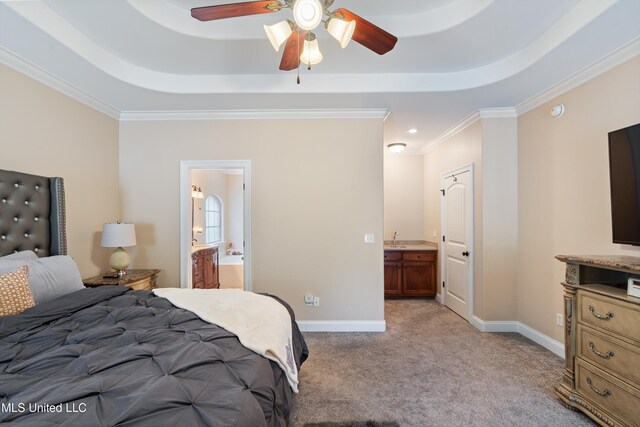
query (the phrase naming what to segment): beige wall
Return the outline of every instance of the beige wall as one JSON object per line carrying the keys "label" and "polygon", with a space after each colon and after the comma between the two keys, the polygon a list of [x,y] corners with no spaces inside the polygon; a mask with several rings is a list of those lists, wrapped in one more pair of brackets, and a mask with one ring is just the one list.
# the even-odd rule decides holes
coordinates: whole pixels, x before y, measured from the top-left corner
{"label": "beige wall", "polygon": [[518,182],[517,167],[517,118],[482,118],[482,162],[483,166],[482,187],[482,213],[483,235],[482,246],[483,320],[496,321],[517,319],[517,234],[518,230],[517,217]]}
{"label": "beige wall", "polygon": [[[179,286],[179,169],[181,160],[252,160],[252,263],[253,291],[269,291],[286,299],[294,307],[298,320],[383,320],[383,314],[383,183],[382,120],[340,120],[225,120],[134,122],[122,122],[120,129],[120,179],[122,190],[122,210],[127,219],[140,225],[135,259],[136,267],[161,267],[160,286]],[[317,308],[303,307],[303,297],[307,292],[321,297],[321,306]],[[364,244],[364,235],[369,231],[377,236],[376,244]]]}
{"label": "beige wall", "polygon": [[[608,162],[608,132],[640,122],[640,56],[590,81],[519,117],[518,121],[519,217],[518,274],[518,316],[520,321],[544,334],[562,342],[562,328],[555,325],[555,313],[562,313],[562,288],[560,284],[564,276],[564,265],[553,258],[559,254],[622,254],[640,256],[640,248],[612,243]],[[550,107],[561,102],[567,107],[563,117],[556,119],[549,115]]]}
{"label": "beige wall", "polygon": [[227,202],[225,207],[227,219],[225,223],[226,231],[226,241],[233,244],[234,250],[243,250],[243,214],[244,216],[243,183],[244,179],[242,175],[227,175]]}
{"label": "beige wall", "polygon": [[[427,152],[424,157],[424,196],[426,240],[441,244],[440,233],[441,229],[440,218],[441,195],[440,191],[441,187],[440,179],[442,174],[469,164],[474,163],[474,207],[475,211],[474,224],[474,281],[474,314],[484,320],[483,297],[483,254],[482,247],[483,243],[482,184],[483,177],[482,142],[482,127],[480,120],[476,122],[435,148]],[[440,264],[438,264],[438,283],[441,283],[440,276]],[[431,233],[436,229],[438,236],[434,238]]]}
{"label": "beige wall", "polygon": [[118,173],[118,121],[94,110],[4,65],[0,66],[0,168],[47,176],[60,176],[64,178],[66,191],[67,231],[69,253],[76,261],[84,278],[108,269],[108,258],[112,249],[100,248],[102,223],[113,222],[119,218],[120,207]]}
{"label": "beige wall", "polygon": [[384,240],[392,240],[394,232],[398,231],[400,240],[424,240],[424,163],[423,156],[387,154],[384,157]]}

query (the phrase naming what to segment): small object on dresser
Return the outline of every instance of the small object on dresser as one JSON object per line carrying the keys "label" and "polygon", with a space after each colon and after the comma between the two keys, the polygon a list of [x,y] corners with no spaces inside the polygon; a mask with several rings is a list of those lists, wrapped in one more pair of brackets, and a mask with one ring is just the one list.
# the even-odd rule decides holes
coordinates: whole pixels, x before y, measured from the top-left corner
{"label": "small object on dresser", "polygon": [[151,290],[156,288],[156,279],[161,270],[159,269],[130,269],[125,276],[115,276],[101,275],[85,279],[83,279],[83,282],[86,287],[95,287],[113,285],[127,286],[135,290]]}
{"label": "small object on dresser", "polygon": [[628,281],[627,293],[628,295],[640,298],[640,278],[629,278]]}

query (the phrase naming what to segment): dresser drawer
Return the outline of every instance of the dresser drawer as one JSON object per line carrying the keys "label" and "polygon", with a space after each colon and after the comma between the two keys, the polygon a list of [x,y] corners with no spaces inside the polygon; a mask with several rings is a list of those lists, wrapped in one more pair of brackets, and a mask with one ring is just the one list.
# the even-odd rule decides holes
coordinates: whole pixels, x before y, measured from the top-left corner
{"label": "dresser drawer", "polygon": [[578,291],[578,321],[587,324],[595,326],[631,339],[640,342],[640,312],[637,306],[611,298],[588,292]]}
{"label": "dresser drawer", "polygon": [[631,425],[640,425],[640,390],[634,388],[620,381],[591,365],[578,358],[576,368],[576,387],[580,394],[617,417],[623,418],[629,421]]}
{"label": "dresser drawer", "polygon": [[403,252],[403,260],[408,261],[434,261],[436,258],[436,252],[432,251],[428,252]]}
{"label": "dresser drawer", "polygon": [[384,254],[384,261],[397,261],[401,260],[402,256],[402,253],[400,252],[389,252],[385,251]]}
{"label": "dresser drawer", "polygon": [[640,387],[640,347],[628,343],[592,329],[579,323],[577,329],[577,348],[578,356],[589,361],[597,366],[614,374],[629,382],[634,382],[636,386]]}

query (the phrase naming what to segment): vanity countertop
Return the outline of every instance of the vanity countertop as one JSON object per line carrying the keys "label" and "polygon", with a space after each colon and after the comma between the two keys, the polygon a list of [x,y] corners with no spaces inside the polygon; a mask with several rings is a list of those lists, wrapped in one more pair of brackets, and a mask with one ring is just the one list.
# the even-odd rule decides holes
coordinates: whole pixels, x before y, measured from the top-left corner
{"label": "vanity countertop", "polygon": [[396,246],[391,246],[392,241],[384,241],[384,250],[387,251],[438,251],[438,244],[426,241],[397,241]]}
{"label": "vanity countertop", "polygon": [[197,252],[195,251],[211,248],[215,248],[219,246],[220,245],[195,245],[193,246],[192,247],[192,253]]}

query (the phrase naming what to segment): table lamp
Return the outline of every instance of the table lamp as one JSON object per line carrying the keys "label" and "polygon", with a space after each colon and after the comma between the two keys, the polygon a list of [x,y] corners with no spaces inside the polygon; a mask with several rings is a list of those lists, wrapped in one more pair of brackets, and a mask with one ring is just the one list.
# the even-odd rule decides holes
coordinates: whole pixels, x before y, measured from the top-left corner
{"label": "table lamp", "polygon": [[122,223],[119,221],[116,223],[111,223],[103,224],[103,228],[101,244],[102,247],[112,247],[116,248],[109,258],[111,268],[116,271],[117,277],[121,277],[127,274],[126,269],[129,265],[130,261],[130,257],[124,247],[136,245],[136,240],[134,224],[126,223]]}

